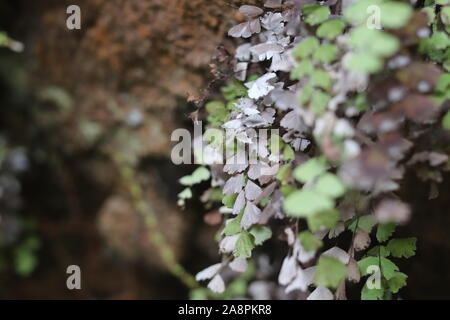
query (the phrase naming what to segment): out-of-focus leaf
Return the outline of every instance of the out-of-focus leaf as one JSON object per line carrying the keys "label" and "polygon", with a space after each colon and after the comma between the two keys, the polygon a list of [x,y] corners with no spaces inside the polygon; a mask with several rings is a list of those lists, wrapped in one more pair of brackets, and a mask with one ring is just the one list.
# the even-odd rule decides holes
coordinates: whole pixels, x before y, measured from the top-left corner
{"label": "out-of-focus leaf", "polygon": [[338,19],[334,19],[325,22],[321,24],[317,30],[316,34],[318,37],[327,39],[331,40],[342,34],[343,31],[345,27],[345,23],[342,20]]}
{"label": "out-of-focus leaf", "polygon": [[337,260],[326,256],[321,256],[318,262],[316,271],[315,276],[315,285],[333,288],[337,288],[339,285],[345,278],[347,274],[347,270],[344,264]]}
{"label": "out-of-focus leaf", "polygon": [[339,219],[340,213],[336,210],[325,210],[317,213],[313,215],[307,217],[307,221],[309,229],[313,232],[317,232],[335,227]]}
{"label": "out-of-focus leaf", "polygon": [[310,216],[322,211],[332,209],[334,206],[334,201],[327,197],[319,193],[309,189],[301,189],[303,190],[298,190],[290,194],[285,200],[283,204],[283,208],[289,216],[296,217],[305,217]]}
{"label": "out-of-focus leaf", "polygon": [[302,183],[306,183],[311,181],[326,171],[327,167],[325,158],[321,157],[317,157],[319,158],[314,158],[310,159],[295,169],[293,175],[296,180]]}
{"label": "out-of-focus leaf", "polygon": [[323,244],[324,243],[309,231],[302,231],[298,236],[298,237],[302,244],[304,249],[307,251],[317,251]]}
{"label": "out-of-focus leaf", "polygon": [[342,196],[345,193],[346,189],[342,182],[339,179],[336,175],[330,173],[326,173],[319,178],[315,186],[315,190],[325,195],[335,198]]}

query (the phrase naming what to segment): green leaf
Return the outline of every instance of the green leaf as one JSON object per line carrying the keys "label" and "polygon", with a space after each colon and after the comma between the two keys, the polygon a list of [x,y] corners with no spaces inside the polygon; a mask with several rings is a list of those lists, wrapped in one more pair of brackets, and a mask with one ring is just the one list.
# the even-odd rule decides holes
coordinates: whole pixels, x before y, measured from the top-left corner
{"label": "green leaf", "polygon": [[325,229],[330,229],[334,227],[336,227],[335,226],[339,220],[340,215],[338,210],[325,210],[312,215],[307,217],[307,221],[309,229],[313,232],[317,232],[321,231]]}
{"label": "green leaf", "polygon": [[331,87],[332,81],[328,73],[323,70],[318,69],[313,72],[310,80],[312,85],[316,87],[322,88],[325,90],[329,89]]}
{"label": "green leaf", "polygon": [[337,198],[341,196],[345,193],[346,189],[343,183],[341,182],[337,176],[331,173],[325,173],[324,175],[320,176],[314,188],[319,192],[332,198]]}
{"label": "green leaf", "polygon": [[190,300],[207,300],[209,291],[207,288],[196,288],[198,289],[194,289],[190,290],[189,294]]}
{"label": "green leaf", "polygon": [[293,56],[297,58],[302,58],[302,59],[306,58],[314,53],[319,46],[319,41],[314,37],[307,37],[299,43],[294,49],[293,52]]}
{"label": "green leaf", "polygon": [[352,219],[351,223],[348,225],[348,229],[352,231],[353,232],[355,232],[356,228],[357,227],[369,233],[370,233],[373,227],[376,223],[372,215],[366,215],[358,217]]}
{"label": "green leaf", "polygon": [[446,25],[450,25],[450,7],[446,6],[446,7],[441,8],[441,14],[440,12],[442,22]]}
{"label": "green leaf", "polygon": [[384,224],[379,224],[377,228],[376,237],[379,242],[383,242],[388,240],[392,235],[394,232],[396,227],[395,224],[391,223],[388,223]]}
{"label": "green leaf", "polygon": [[374,256],[378,257],[379,256],[383,257],[387,257],[390,255],[390,251],[384,246],[374,246],[374,247],[370,249],[367,253],[368,256]]}
{"label": "green leaf", "polygon": [[434,22],[436,16],[435,12],[435,8],[430,7],[426,7],[419,10],[426,13],[428,21],[428,25],[429,24],[435,23]]}
{"label": "green leaf", "polygon": [[250,258],[251,256],[252,251],[255,247],[253,235],[246,231],[242,231],[236,243],[235,250],[234,248],[233,255],[236,257]]}
{"label": "green leaf", "polygon": [[400,46],[399,40],[395,37],[385,32],[378,30],[374,29],[370,29],[365,26],[360,26],[353,29],[350,33],[350,45],[365,54],[370,54],[377,57],[387,57],[392,55],[397,52]]}
{"label": "green leaf", "polygon": [[11,40],[5,32],[1,31],[0,34],[0,46],[8,46],[8,44],[9,44]]}
{"label": "green leaf", "polygon": [[315,274],[315,284],[318,286],[323,286],[333,288],[337,288],[339,285],[345,278],[347,274],[347,269],[345,265],[336,259],[326,256],[322,255],[319,260],[317,266]]}
{"label": "green leaf", "polygon": [[395,276],[396,271],[400,270],[399,269],[393,262],[388,259],[384,257],[381,257],[381,268],[383,276],[388,280],[389,280]]}
{"label": "green leaf", "polygon": [[391,292],[395,294],[396,293],[403,287],[405,286],[407,282],[406,281],[408,276],[405,274],[401,272],[396,272],[394,276],[388,281],[388,285]]}
{"label": "green leaf", "polygon": [[15,258],[14,262],[15,266],[15,271],[21,276],[25,277],[31,274],[36,267],[38,262],[37,259],[36,255],[33,250],[29,250],[28,248],[23,248],[19,247],[15,252]]}
{"label": "green leaf", "polygon": [[222,203],[228,208],[233,208],[235,201],[238,195],[239,194],[231,194],[229,195],[225,195],[222,200]]}
{"label": "green leaf", "polygon": [[341,34],[345,28],[345,24],[342,20],[338,19],[334,19],[325,22],[318,27],[316,34],[318,37],[327,39],[331,40],[335,38]]}
{"label": "green leaf", "polygon": [[199,167],[190,175],[182,177],[180,180],[181,185],[190,186],[197,184],[203,181],[210,179],[210,173],[208,169],[204,167]]}
{"label": "green leaf", "polygon": [[315,236],[309,231],[302,231],[298,236],[299,239],[304,249],[309,252],[312,251],[317,251],[323,244],[323,242]]}
{"label": "green leaf", "polygon": [[321,23],[328,19],[330,15],[330,10],[328,6],[324,6],[316,5],[312,4],[314,5],[305,6],[302,10],[304,15],[306,15],[306,19],[305,20],[308,24],[313,26]]}
{"label": "green leaf", "polygon": [[399,28],[405,26],[408,22],[413,12],[412,6],[406,3],[397,1],[386,1],[379,4],[381,11],[380,15],[381,21],[382,26],[386,28],[394,28],[392,29]]}
{"label": "green leaf", "polygon": [[382,300],[384,295],[384,289],[381,284],[380,288],[373,288],[369,289],[369,287],[367,285],[369,280],[367,280],[362,289],[361,294],[361,300]]}
{"label": "green leaf", "polygon": [[281,166],[276,176],[276,179],[280,181],[282,184],[286,184],[288,182],[291,172],[291,164],[286,164],[282,166]]}
{"label": "green leaf", "polygon": [[290,145],[286,144],[285,149],[284,147],[283,157],[284,161],[288,161],[293,160],[295,159],[295,155],[294,151]]}
{"label": "green leaf", "polygon": [[346,60],[344,60],[344,64],[347,69],[353,71],[363,73],[375,73],[381,70],[383,66],[383,61],[376,56],[368,53],[352,53],[350,57]]}
{"label": "green leaf", "polygon": [[189,188],[185,188],[183,191],[178,194],[178,198],[183,199],[188,199],[192,198],[192,190]]}
{"label": "green leaf", "polygon": [[311,181],[326,171],[327,167],[326,163],[326,159],[323,157],[315,157],[317,158],[312,158],[307,161],[295,169],[293,175],[296,180],[302,183],[306,183]]}
{"label": "green leaf", "polygon": [[362,276],[370,275],[369,270],[368,270],[370,266],[381,266],[381,271],[383,276],[388,280],[395,276],[395,272],[399,270],[397,266],[391,261],[384,257],[370,256],[362,259],[363,260],[358,261],[358,265]]}
{"label": "green leaf", "polygon": [[176,196],[178,197],[177,205],[182,207],[183,206],[184,206],[186,201],[184,200],[192,198],[192,191],[189,187],[187,188],[186,188]]}
{"label": "green leaf", "polygon": [[408,4],[397,1],[383,1],[383,2],[375,0],[362,0],[354,3],[344,11],[344,17],[347,21],[355,25],[363,25],[366,27],[368,20],[374,18],[379,14],[381,26],[388,28],[399,28],[407,24],[413,12],[412,7]]}
{"label": "green leaf", "polygon": [[384,257],[370,256],[363,259],[357,262],[362,276],[370,275],[369,270],[368,270],[370,266],[377,266],[379,267],[381,263],[381,271],[383,276],[388,280],[395,276],[395,272],[399,270],[397,266],[392,262],[388,259]]}
{"label": "green leaf", "polygon": [[322,45],[316,50],[315,59],[316,59],[320,62],[326,64],[330,63],[336,60],[337,56],[338,50],[337,46],[330,44],[324,44],[326,45]]}
{"label": "green leaf", "polygon": [[310,100],[314,91],[313,87],[309,84],[305,84],[299,91],[298,94],[298,98],[301,103],[304,104]]}
{"label": "green leaf", "polygon": [[313,72],[314,68],[312,61],[308,59],[304,59],[292,70],[290,76],[291,80],[296,80],[300,79],[305,76],[309,75]]}
{"label": "green leaf", "polygon": [[358,266],[360,270],[361,275],[364,276],[369,275],[374,273],[370,273],[368,269],[372,266],[376,266],[378,267],[380,262],[378,256],[370,256],[364,258],[359,261],[358,262]]}
{"label": "green leaf", "polygon": [[429,44],[431,46],[435,49],[442,50],[447,48],[450,44],[450,40],[447,34],[443,32],[435,31],[429,40],[430,41]]}
{"label": "green leaf", "polygon": [[254,244],[256,245],[260,245],[264,242],[272,237],[272,232],[270,228],[263,226],[255,226],[250,229],[250,233],[254,236]]}
{"label": "green leaf", "polygon": [[303,189],[292,192],[285,200],[283,204],[283,208],[289,216],[296,217],[306,217],[322,211],[334,208],[334,201],[325,196],[310,189]]}
{"label": "green leaf", "polygon": [[447,93],[447,92],[450,88],[450,73],[443,73],[440,77],[437,84],[436,83],[435,91],[442,93]]}
{"label": "green leaf", "polygon": [[240,233],[242,230],[242,228],[240,224],[242,219],[243,213],[243,211],[241,211],[237,217],[233,219],[226,223],[224,230],[224,234],[227,236],[231,236]]}
{"label": "green leaf", "polygon": [[[229,101],[237,98],[246,96],[247,94],[247,89],[244,84],[241,83],[237,81],[234,81],[226,86],[221,88],[222,95],[223,95],[225,99]],[[247,80],[250,81],[252,80]]]}
{"label": "green leaf", "polygon": [[229,116],[229,112],[226,107],[222,102],[218,101],[212,101],[207,103],[205,107],[207,112],[208,112],[208,122],[212,124],[213,125],[220,125],[227,121]]}
{"label": "green leaf", "polygon": [[372,5],[376,5],[380,2],[377,0],[359,0],[361,1],[356,1],[352,3],[349,7],[347,7],[343,14],[344,18],[349,22],[355,25],[364,24],[366,23],[369,15],[367,11],[368,7]]}
{"label": "green leaf", "polygon": [[280,187],[280,190],[282,194],[285,198],[292,193],[297,190],[294,185],[286,184]]}
{"label": "green leaf", "polygon": [[447,130],[450,130],[450,111],[448,111],[443,118],[442,123],[443,128]]}
{"label": "green leaf", "polygon": [[312,97],[312,99],[309,107],[310,109],[311,110],[317,114],[321,114],[325,111],[327,106],[330,99],[330,95],[321,91],[316,91]]}
{"label": "green leaf", "polygon": [[393,256],[399,258],[403,258],[401,257],[407,258],[411,257],[415,255],[416,247],[416,243],[417,239],[415,238],[403,238],[401,239],[393,239],[389,241],[387,247]]}

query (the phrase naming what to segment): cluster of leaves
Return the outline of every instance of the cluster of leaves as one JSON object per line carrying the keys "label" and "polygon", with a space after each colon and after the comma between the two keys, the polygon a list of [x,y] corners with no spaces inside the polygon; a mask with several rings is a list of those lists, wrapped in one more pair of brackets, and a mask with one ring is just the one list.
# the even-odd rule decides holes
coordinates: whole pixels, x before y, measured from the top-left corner
{"label": "cluster of leaves", "polygon": [[13,51],[20,52],[23,50],[24,46],[22,43],[12,39],[8,36],[6,32],[2,31],[0,31],[0,47],[6,47]]}
{"label": "cluster of leaves", "polygon": [[[197,274],[197,280],[210,280],[208,287],[215,293],[225,292],[225,280],[245,271],[249,260],[256,255],[264,257],[264,250],[256,250],[257,246],[280,237],[286,240],[289,249],[280,266],[256,263],[256,272],[267,276],[254,282],[267,289],[282,286],[287,297],[313,299],[346,299],[346,283],[360,283],[362,277],[369,276],[361,292],[361,299],[390,299],[406,284],[407,275],[401,272],[392,259],[412,257],[416,249],[416,238],[393,238],[396,227],[410,220],[411,208],[399,199],[396,193],[407,168],[413,168],[420,178],[431,185],[430,198],[437,196],[437,183],[442,181],[442,172],[449,169],[448,149],[444,143],[421,143],[437,133],[450,128],[450,114],[445,114],[450,91],[450,76],[448,68],[449,0],[425,1],[424,8],[416,8],[407,1],[362,0],[354,2],[291,0],[267,0],[263,9],[245,4],[238,11],[247,19],[229,30],[230,37],[249,39],[236,48],[234,67],[237,80],[222,90],[227,103],[212,101],[206,106],[209,127],[231,129],[235,134],[225,140],[209,139],[201,152],[205,160],[201,172],[182,179],[196,182],[211,177],[211,187],[201,199],[205,202],[214,202],[221,194],[223,207],[219,208],[224,225],[216,237],[224,260]],[[256,158],[257,162],[235,161],[243,154]],[[279,129],[267,137],[254,129]],[[270,279],[274,271],[279,274],[277,284]],[[338,239],[345,239],[345,233],[351,234],[350,244]],[[232,152],[221,162],[224,149]]]}

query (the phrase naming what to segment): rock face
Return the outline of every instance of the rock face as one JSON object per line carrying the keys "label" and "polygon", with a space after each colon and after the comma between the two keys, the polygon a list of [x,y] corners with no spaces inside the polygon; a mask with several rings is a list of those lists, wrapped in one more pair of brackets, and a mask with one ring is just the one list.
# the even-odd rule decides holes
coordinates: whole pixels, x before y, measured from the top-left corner
{"label": "rock face", "polygon": [[[72,293],[77,297],[93,297],[112,298],[123,293],[124,297],[165,297],[152,291],[150,283],[140,284],[141,274],[129,275],[135,263],[145,261],[145,272],[156,270],[154,278],[167,279],[158,275],[165,272],[154,249],[150,244],[140,218],[131,208],[126,188],[118,177],[118,172],[106,155],[112,152],[122,152],[140,169],[139,176],[144,182],[144,196],[151,209],[159,218],[160,223],[179,260],[195,241],[186,231],[193,226],[188,212],[180,212],[173,197],[180,189],[175,180],[192,169],[173,166],[170,161],[170,134],[176,128],[189,125],[188,114],[194,110],[186,101],[188,97],[197,97],[212,79],[208,64],[217,46],[231,41],[225,34],[234,21],[243,18],[236,15],[236,10],[244,1],[230,0],[46,0],[32,2],[23,0],[11,7],[14,17],[12,36],[25,43],[23,59],[28,80],[28,89],[36,100],[37,111],[31,124],[43,132],[39,142],[45,150],[59,150],[50,156],[59,165],[56,171],[52,164],[44,164],[45,170],[33,173],[30,182],[39,186],[40,191],[24,200],[36,215],[46,245],[42,250],[48,253],[50,260],[60,260],[59,253],[65,253],[65,261],[76,260],[89,276],[82,294]],[[41,287],[48,279],[56,289],[65,276],[51,269],[64,267],[47,264],[43,268],[45,275],[39,280],[30,280],[26,287],[18,285],[10,294],[18,297],[35,296],[40,293],[27,288]],[[81,30],[68,30],[66,26],[66,7],[77,4],[81,10]],[[60,239],[70,236],[76,238],[82,249],[71,251],[65,247],[69,245]],[[71,222],[47,216],[50,211],[67,213]],[[58,192],[58,201],[44,202],[45,194]],[[113,286],[106,285],[109,278],[122,279]],[[56,290],[49,288],[48,297],[58,297]],[[175,280],[168,290],[181,290]],[[245,1],[246,4],[255,4],[259,1]],[[126,267],[116,265],[119,259]],[[176,296],[166,291],[167,298]],[[124,271],[131,280],[124,280]],[[51,180],[54,185],[48,186],[47,180]]]}
{"label": "rock face", "polygon": [[[185,106],[187,96],[197,96],[210,79],[208,64],[216,47],[226,41],[225,36],[235,16],[235,8],[243,1],[220,0],[79,0],[75,1],[44,1],[26,6],[35,19],[36,29],[32,30],[28,47],[31,52],[35,81],[40,87],[51,84],[64,88],[73,99],[75,105],[69,126],[74,131],[66,138],[74,143],[73,148],[86,147],[86,134],[78,132],[80,124],[85,122],[89,132],[106,132],[118,122],[124,122],[133,110],[139,110],[145,117],[146,124],[140,152],[157,155],[167,155],[170,144],[168,138],[179,120],[189,113]],[[65,27],[66,7],[70,4],[78,4],[81,10],[81,30],[69,30]],[[245,1],[249,4],[257,1]]]}

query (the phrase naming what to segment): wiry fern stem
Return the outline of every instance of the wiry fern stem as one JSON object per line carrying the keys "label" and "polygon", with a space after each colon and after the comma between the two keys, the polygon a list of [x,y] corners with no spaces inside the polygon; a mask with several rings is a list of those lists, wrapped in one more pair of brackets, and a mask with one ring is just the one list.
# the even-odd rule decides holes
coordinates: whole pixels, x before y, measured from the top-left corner
{"label": "wiry fern stem", "polygon": [[123,156],[119,153],[112,153],[111,156],[118,168],[120,175],[125,186],[130,195],[133,209],[143,217],[145,225],[149,234],[149,240],[157,249],[160,256],[168,271],[190,289],[198,288],[198,284],[193,275],[191,274],[181,265],[177,261],[173,250],[169,244],[166,238],[159,230],[158,221],[155,215],[150,211],[146,202],[143,198],[142,188],[138,182],[134,168],[126,162]]}

